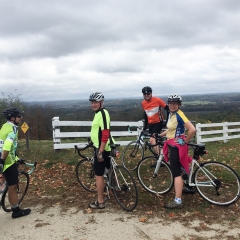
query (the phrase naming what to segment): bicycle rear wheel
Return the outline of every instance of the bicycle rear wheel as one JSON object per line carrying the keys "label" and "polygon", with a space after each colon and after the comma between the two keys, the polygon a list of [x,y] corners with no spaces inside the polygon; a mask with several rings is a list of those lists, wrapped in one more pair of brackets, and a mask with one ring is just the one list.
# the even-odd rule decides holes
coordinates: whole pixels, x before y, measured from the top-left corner
{"label": "bicycle rear wheel", "polygon": [[129,170],[135,170],[137,167],[138,162],[142,159],[144,154],[144,150],[142,144],[136,141],[132,141],[127,145],[126,146],[123,151],[122,158],[122,162],[123,166]]}
{"label": "bicycle rear wheel", "polygon": [[128,170],[125,167],[121,166],[116,166],[111,172],[110,179],[111,187],[113,187],[113,192],[116,199],[119,204],[124,210],[128,211],[132,211],[136,208],[138,201],[138,193],[136,185],[134,180],[132,176]]}
{"label": "bicycle rear wheel", "polygon": [[[29,184],[29,176],[26,172],[22,171],[23,172],[19,172],[19,181],[17,185],[17,186],[18,203],[19,205],[22,201],[27,192]],[[8,187],[7,187],[2,196],[1,204],[4,211],[6,212],[10,212],[12,211],[10,201],[9,203],[8,194]]]}
{"label": "bicycle rear wheel", "polygon": [[155,193],[162,194],[169,192],[172,188],[174,183],[172,173],[169,165],[164,161],[161,162],[161,165],[158,172],[156,176],[155,177],[154,173],[158,159],[153,156],[152,156],[144,158],[142,161],[139,162],[137,169],[137,176],[140,183],[143,187],[143,188],[152,193],[157,194]]}
{"label": "bicycle rear wheel", "polygon": [[200,165],[202,166],[197,168],[194,174],[194,178],[197,190],[202,197],[209,202],[213,204],[220,205],[229,205],[233,203],[238,200],[240,191],[240,181],[238,176],[234,170],[228,166],[222,163],[218,162],[207,162]]}
{"label": "bicycle rear wheel", "polygon": [[96,182],[95,177],[95,175],[93,167],[93,163],[92,159],[87,159],[87,158],[78,162],[78,163],[75,170],[76,170],[76,177],[81,186],[86,190],[90,192],[97,192]]}

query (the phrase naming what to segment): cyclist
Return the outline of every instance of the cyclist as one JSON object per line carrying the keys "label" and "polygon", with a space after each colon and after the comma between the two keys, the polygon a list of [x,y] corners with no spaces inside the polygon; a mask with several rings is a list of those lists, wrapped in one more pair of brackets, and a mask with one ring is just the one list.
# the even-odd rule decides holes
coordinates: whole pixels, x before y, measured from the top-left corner
{"label": "cyclist", "polygon": [[95,209],[101,209],[105,208],[104,197],[104,188],[105,186],[104,181],[104,177],[103,177],[105,170],[110,168],[110,153],[111,149],[109,143],[113,141],[110,135],[110,117],[108,111],[103,107],[104,95],[100,92],[95,92],[90,95],[89,100],[91,102],[92,108],[95,113],[94,118],[92,122],[91,133],[91,140],[96,148],[94,163],[94,168],[96,180],[97,191],[98,195],[97,200],[89,204],[89,207]]}
{"label": "cyclist", "polygon": [[[149,134],[154,135],[155,133],[158,134],[160,133],[163,127],[163,122],[164,118],[162,112],[162,108],[164,108],[167,112],[167,117],[169,112],[169,108],[167,104],[161,99],[157,97],[153,97],[152,94],[152,88],[148,86],[142,87],[142,91],[144,99],[142,102],[142,107],[144,111],[144,123],[143,130],[144,132],[147,128],[148,125],[149,129]],[[154,137],[150,137],[150,142],[152,145],[156,144],[156,140]],[[154,147],[155,151],[159,154],[159,151],[157,147]]]}
{"label": "cyclist", "polygon": [[31,209],[21,209],[18,205],[17,185],[18,181],[18,168],[16,162],[19,159],[16,154],[17,145],[18,137],[18,126],[22,119],[22,112],[17,108],[11,107],[2,111],[3,116],[8,120],[2,127],[0,131],[0,141],[1,145],[0,150],[1,157],[0,160],[0,164],[2,168],[3,174],[8,186],[8,195],[12,210],[12,218],[16,218],[28,215],[31,211]]}
{"label": "cyclist", "polygon": [[[195,134],[196,130],[192,123],[188,120],[184,113],[180,109],[182,101],[181,96],[172,94],[174,95],[169,95],[167,100],[169,106],[170,112],[167,124],[167,130],[160,134],[162,136],[166,136],[167,138],[166,144],[167,144],[169,150],[170,158],[171,170],[174,178],[175,196],[174,200],[165,205],[166,208],[182,208],[183,206],[182,202],[183,180],[181,174],[181,169],[182,165],[188,173],[189,171],[188,165],[189,163],[188,155],[186,154],[184,159],[182,159],[183,154],[183,150],[187,150],[188,146],[184,143],[188,143]],[[185,137],[184,133],[187,128],[187,136]],[[185,146],[185,149],[180,147]]]}

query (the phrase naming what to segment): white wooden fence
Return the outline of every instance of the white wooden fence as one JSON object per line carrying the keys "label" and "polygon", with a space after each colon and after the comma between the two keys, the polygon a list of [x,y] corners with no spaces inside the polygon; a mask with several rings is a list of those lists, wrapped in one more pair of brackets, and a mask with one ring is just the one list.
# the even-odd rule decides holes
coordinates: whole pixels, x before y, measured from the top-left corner
{"label": "white wooden fence", "polygon": [[[217,123],[203,124],[197,123],[196,126],[197,133],[196,134],[196,142],[201,143],[214,141],[218,141],[223,140],[221,141],[227,142],[229,139],[240,138],[240,122],[232,122],[230,123],[226,122],[224,123]],[[61,132],[60,127],[69,126],[73,127],[86,126],[90,127],[92,123],[91,121],[60,121],[58,117],[54,117],[52,120],[54,150],[70,148],[74,148],[74,145],[78,145],[80,142],[66,143],[62,143],[61,140],[69,138],[86,138],[90,136],[90,132]],[[136,130],[131,132],[127,131],[111,131],[111,135],[114,137],[119,136],[117,137],[124,136],[135,136],[137,140],[140,132]],[[110,126],[143,126],[143,121],[133,122],[127,122],[121,121],[123,122],[112,121]],[[130,141],[115,141],[123,146],[127,145]]]}
{"label": "white wooden fence", "polygon": [[215,141],[224,141],[225,143],[230,139],[240,138],[240,122],[225,122],[223,123],[215,123],[203,124],[197,123],[196,126],[197,134],[196,132],[197,143],[201,143]]}
{"label": "white wooden fence", "polygon": [[[84,138],[90,137],[90,132],[62,132],[60,131],[60,127],[67,126],[77,127],[82,126],[88,126],[88,127],[92,125],[92,121],[61,121],[60,122],[59,117],[54,117],[52,120],[53,134],[54,150],[60,149],[73,148],[74,148],[74,145],[78,145],[79,143],[80,142],[72,143],[61,143],[61,139],[68,138]],[[115,136],[121,137],[122,136],[136,136],[136,140],[140,132],[136,130],[131,132],[127,131],[127,126],[135,126],[140,127],[144,126],[142,121],[134,122],[122,122],[112,121],[110,126],[126,126],[126,131],[111,131],[111,135],[114,137]],[[130,142],[128,141],[116,141],[116,143],[118,143],[122,145],[126,145]]]}

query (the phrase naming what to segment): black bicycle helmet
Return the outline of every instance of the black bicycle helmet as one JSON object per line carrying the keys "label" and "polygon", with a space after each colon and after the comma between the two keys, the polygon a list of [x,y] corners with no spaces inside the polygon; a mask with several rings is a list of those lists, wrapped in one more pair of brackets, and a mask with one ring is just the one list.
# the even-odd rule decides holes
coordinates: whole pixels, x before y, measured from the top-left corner
{"label": "black bicycle helmet", "polygon": [[174,94],[172,94],[168,96],[167,102],[177,102],[181,103],[182,101],[182,100],[181,96]]}
{"label": "black bicycle helmet", "polygon": [[92,93],[89,97],[89,101],[100,101],[104,100],[104,95],[100,92],[95,92],[97,93]]}
{"label": "black bicycle helmet", "polygon": [[10,108],[5,109],[2,111],[2,115],[7,119],[11,119],[11,117],[15,117],[19,115],[21,115],[24,113],[19,109],[14,107],[10,107]]}
{"label": "black bicycle helmet", "polygon": [[148,86],[144,86],[146,87],[142,88],[142,93],[144,94],[148,93],[152,93],[152,88]]}

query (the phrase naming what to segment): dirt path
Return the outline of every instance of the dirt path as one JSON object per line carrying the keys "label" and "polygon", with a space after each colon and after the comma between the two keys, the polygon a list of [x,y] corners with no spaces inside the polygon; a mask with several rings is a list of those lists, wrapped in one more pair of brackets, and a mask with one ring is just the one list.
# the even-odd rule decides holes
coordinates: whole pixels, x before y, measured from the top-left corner
{"label": "dirt path", "polygon": [[29,216],[18,219],[12,219],[10,213],[6,213],[0,210],[0,226],[1,240],[8,240],[17,239],[24,240],[53,239],[66,240],[107,239],[125,240],[136,239],[140,240],[161,239],[199,239],[240,239],[240,230],[238,221],[230,222],[225,220],[224,224],[210,224],[205,221],[196,219],[190,222],[181,222],[174,218],[170,221],[163,216],[149,218],[145,217],[140,217],[134,213],[128,213],[120,210],[112,212],[108,209],[92,211],[86,210],[77,210],[73,208],[63,211],[57,206],[45,210],[40,206],[32,207],[32,212]]}

